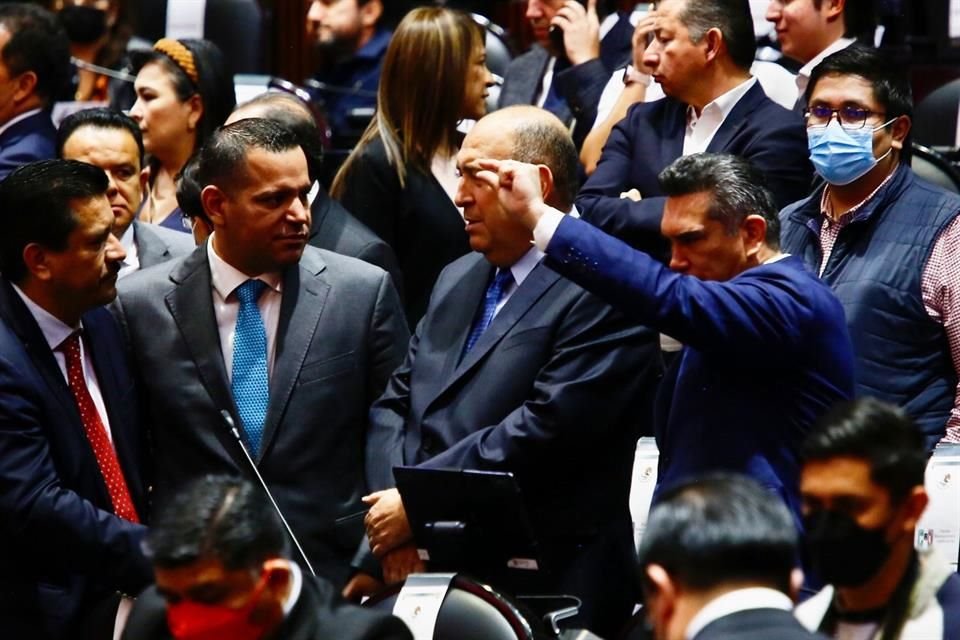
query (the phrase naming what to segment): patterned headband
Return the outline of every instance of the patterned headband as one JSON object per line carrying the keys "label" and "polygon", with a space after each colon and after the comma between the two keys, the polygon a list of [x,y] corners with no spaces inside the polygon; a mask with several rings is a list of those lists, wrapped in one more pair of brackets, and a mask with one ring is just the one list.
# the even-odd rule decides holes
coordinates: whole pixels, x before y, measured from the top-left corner
{"label": "patterned headband", "polygon": [[162,38],[155,43],[153,49],[166,55],[192,80],[194,84],[198,84],[199,79],[193,55],[188,48],[176,39],[166,38]]}

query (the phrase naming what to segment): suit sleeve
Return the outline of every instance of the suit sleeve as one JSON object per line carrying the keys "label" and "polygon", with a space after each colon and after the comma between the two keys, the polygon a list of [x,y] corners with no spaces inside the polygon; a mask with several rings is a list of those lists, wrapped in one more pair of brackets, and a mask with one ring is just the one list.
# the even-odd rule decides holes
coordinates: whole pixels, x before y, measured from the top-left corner
{"label": "suit sleeve", "polygon": [[608,430],[624,428],[622,417],[626,415],[644,416],[643,410],[628,411],[644,395],[652,392],[659,369],[659,347],[654,334],[630,321],[593,296],[584,293],[565,316],[552,341],[552,352],[537,374],[527,400],[498,423],[482,427],[420,465],[429,468],[462,468],[507,469],[521,473],[559,464],[559,460],[576,458],[594,443],[601,447]]}
{"label": "suit sleeve", "polygon": [[73,572],[95,576],[97,580],[125,593],[138,593],[152,579],[152,570],[140,547],[147,529],[99,509],[61,482],[55,467],[45,431],[63,426],[44,423],[51,418],[39,409],[44,401],[36,387],[26,382],[23,372],[11,361],[0,355],[0,461],[0,526],[5,538],[20,541],[16,552],[33,555],[47,563],[66,568]]}
{"label": "suit sleeve", "polygon": [[555,269],[636,319],[701,351],[740,357],[747,355],[769,358],[774,354],[801,347],[802,326],[809,324],[813,312],[805,302],[807,296],[797,281],[784,278],[758,276],[747,271],[726,282],[703,281],[695,277],[677,274],[655,260],[580,220],[565,218],[558,227],[548,247],[547,253]]}
{"label": "suit sleeve", "polygon": [[380,267],[386,271],[390,276],[399,296],[402,302],[404,293],[402,289],[403,281],[399,266],[394,252],[390,246],[384,242],[371,242],[362,249],[356,257],[366,262]]}
{"label": "suit sleeve", "polygon": [[[809,196],[813,190],[813,168],[810,162],[806,132],[797,115],[792,117],[773,117],[769,119],[770,124],[753,136],[739,155],[750,162],[763,175],[779,209]],[[757,114],[756,117],[762,118],[764,114]]]}

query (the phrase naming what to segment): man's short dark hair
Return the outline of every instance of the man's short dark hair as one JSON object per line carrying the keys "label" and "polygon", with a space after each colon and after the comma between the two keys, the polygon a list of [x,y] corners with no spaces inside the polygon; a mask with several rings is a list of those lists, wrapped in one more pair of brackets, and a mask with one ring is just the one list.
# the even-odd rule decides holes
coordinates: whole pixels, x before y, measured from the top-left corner
{"label": "man's short dark hair", "polygon": [[[877,20],[874,0],[846,0],[843,15],[845,31],[843,36],[853,38],[859,38],[867,42],[872,42]],[[813,5],[818,11],[821,7],[823,0],[813,0]]]}
{"label": "man's short dark hair", "polygon": [[681,196],[701,192],[709,192],[713,195],[709,216],[724,223],[729,234],[735,234],[747,216],[758,215],[763,217],[767,224],[765,242],[771,249],[779,248],[780,222],[775,202],[762,174],[747,161],[737,156],[726,154],[699,153],[680,158],[664,169],[658,177],[665,196]]}
{"label": "man's short dark hair", "polygon": [[729,583],[746,583],[770,587],[789,593],[791,572],[795,565],[797,549],[797,531],[790,513],[778,495],[765,489],[748,477],[716,472],[682,483],[666,490],[651,511],[638,553],[641,580],[648,584],[645,568],[653,563],[662,566],[673,579],[690,590],[705,591]]}
{"label": "man's short dark hair", "polygon": [[578,171],[579,161],[576,148],[568,132],[561,127],[538,121],[525,121],[517,127],[514,133],[514,142],[512,158],[518,161],[533,164],[543,164],[550,168],[553,175],[556,201],[553,205],[565,212],[572,207],[579,187]]}
{"label": "man's short dark hair", "polygon": [[246,156],[249,151],[256,148],[273,153],[280,153],[296,148],[300,148],[296,136],[288,129],[280,124],[259,117],[241,120],[217,129],[199,152],[197,177],[201,188],[211,184],[225,190],[236,184],[238,179],[246,177]]}
{"label": "man's short dark hair", "polygon": [[255,568],[271,557],[286,557],[286,535],[282,525],[261,489],[241,478],[221,475],[208,475],[190,483],[161,508],[147,535],[146,551],[155,566],[168,569],[186,566],[202,559],[217,559],[229,570]]}
{"label": "man's short dark hair", "polygon": [[865,460],[870,465],[872,481],[888,490],[893,501],[898,503],[908,496],[913,488],[924,485],[924,474],[928,457],[922,432],[904,412],[894,406],[873,398],[866,397],[837,405],[820,419],[809,434],[801,450],[802,459],[806,462],[813,461],[823,462],[838,457],[850,457]]}
{"label": "man's short dark hair", "polygon": [[742,69],[749,69],[753,63],[756,51],[756,41],[749,4],[749,0],[685,0],[685,6],[680,16],[680,20],[688,29],[692,42],[699,42],[712,27],[720,30],[733,62]]}
{"label": "man's short dark hair", "polygon": [[0,24],[10,33],[10,39],[2,49],[2,59],[12,77],[31,70],[36,74],[37,80],[35,92],[45,104],[49,104],[65,87],[72,75],[68,37],[54,14],[38,6],[27,3],[0,4]]}
{"label": "man's short dark hair", "polygon": [[138,125],[133,119],[122,113],[106,107],[97,107],[76,112],[64,118],[59,127],[57,133],[56,146],[57,156],[62,158],[64,146],[71,135],[80,128],[88,126],[101,129],[124,130],[128,132],[136,142],[139,153],[140,164],[143,165],[144,150],[142,134]]}
{"label": "man's short dark hair", "polygon": [[274,91],[270,91],[261,94],[238,106],[235,112],[248,107],[259,107],[263,109],[261,117],[271,120],[286,127],[296,136],[298,143],[305,152],[309,166],[311,180],[319,179],[323,158],[323,143],[320,131],[309,106],[297,97],[289,93]]}
{"label": "man's short dark hair", "polygon": [[77,161],[56,159],[36,162],[21,166],[0,183],[0,210],[3,216],[3,231],[0,235],[0,270],[7,279],[15,283],[21,283],[28,273],[23,258],[24,247],[35,242],[54,251],[62,251],[67,247],[69,236],[77,224],[71,205],[73,200],[89,198],[105,194],[108,187],[108,178],[102,169],[89,164]]}
{"label": "man's short dark hair", "polygon": [[194,154],[182,168],[176,177],[176,198],[183,215],[189,218],[199,218],[212,227],[212,223],[203,208],[201,193],[203,187],[198,180],[198,154]]}

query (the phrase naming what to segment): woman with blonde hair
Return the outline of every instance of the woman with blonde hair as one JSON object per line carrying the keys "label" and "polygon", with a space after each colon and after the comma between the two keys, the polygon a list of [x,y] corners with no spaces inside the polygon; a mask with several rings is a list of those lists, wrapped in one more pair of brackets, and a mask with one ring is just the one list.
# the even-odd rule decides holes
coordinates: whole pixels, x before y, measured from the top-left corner
{"label": "woman with blonde hair", "polygon": [[483,31],[466,13],[442,8],[425,7],[412,10],[398,25],[385,56],[378,92],[378,112],[333,181],[331,192],[346,208],[392,246],[397,256],[403,281],[395,284],[402,293],[408,321],[413,328],[425,312],[432,288],[443,267],[470,250],[462,216],[454,202],[458,182],[455,157],[462,137],[457,126],[463,119],[479,119],[486,113],[485,99],[493,78],[487,68]]}

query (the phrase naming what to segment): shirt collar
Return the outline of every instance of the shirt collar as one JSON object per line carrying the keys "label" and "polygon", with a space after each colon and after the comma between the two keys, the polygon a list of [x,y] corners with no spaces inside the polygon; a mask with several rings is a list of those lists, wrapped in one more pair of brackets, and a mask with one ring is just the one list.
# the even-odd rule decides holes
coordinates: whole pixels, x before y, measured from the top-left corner
{"label": "shirt collar", "polygon": [[42,108],[37,108],[35,109],[29,110],[12,118],[1,126],[0,127],[0,135],[17,123],[42,112]]}
{"label": "shirt collar", "polygon": [[842,37],[832,43],[808,62],[798,71],[796,79],[797,85],[801,95],[805,92],[808,83],[813,70],[824,58],[851,45],[855,40],[851,38],[846,38]]}
{"label": "shirt collar", "polygon": [[545,254],[533,245],[525,254],[510,267],[511,273],[518,288],[522,283],[543,258]]}
{"label": "shirt collar", "polygon": [[129,253],[135,246],[135,239],[134,224],[131,222],[120,239],[121,244],[126,252]]}
{"label": "shirt collar", "polygon": [[295,562],[289,561],[292,582],[290,592],[285,600],[283,604],[283,612],[285,617],[288,616],[298,601],[302,589],[303,581],[303,576],[300,568]]}
{"label": "shirt collar", "polygon": [[778,609],[788,611],[792,610],[793,604],[789,597],[779,591],[768,588],[755,587],[735,590],[724,594],[712,600],[697,613],[688,625],[684,636],[688,640],[693,638],[709,624],[721,618],[741,611],[759,609]]}
{"label": "shirt collar", "polygon": [[13,287],[24,303],[38,325],[51,351],[55,350],[74,332],[82,328],[82,323],[75,327],[67,325],[32,300],[15,284],[11,283]]}
{"label": "shirt collar", "polygon": [[[211,275],[212,285],[224,300],[239,286],[251,278],[222,259],[213,248],[213,234],[207,239],[207,252]],[[278,273],[264,273],[254,278],[264,282],[269,288],[278,293],[282,293],[282,279]]]}
{"label": "shirt collar", "polygon": [[757,83],[756,77],[750,77],[749,79],[725,93],[719,96],[704,106],[699,117],[697,115],[693,106],[688,106],[688,122],[694,123],[708,111],[719,111],[720,116],[718,121],[723,122],[743,96]]}
{"label": "shirt collar", "polygon": [[900,164],[895,167],[874,190],[869,194],[864,199],[835,219],[830,215],[829,206],[829,194],[830,184],[826,185],[821,196],[820,210],[822,218],[829,223],[836,223],[844,220],[848,220],[865,206],[869,202],[875,197],[878,192],[884,188],[898,171]]}

